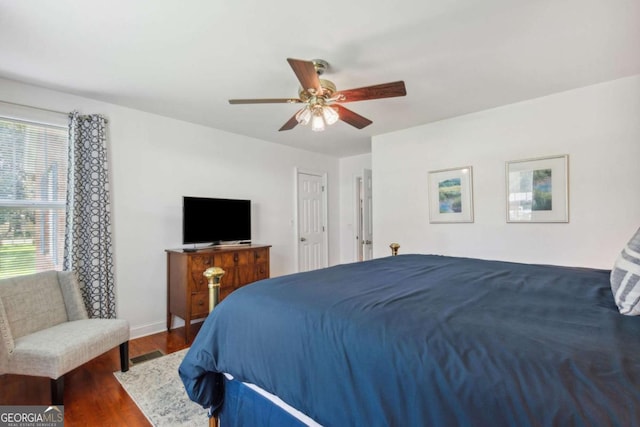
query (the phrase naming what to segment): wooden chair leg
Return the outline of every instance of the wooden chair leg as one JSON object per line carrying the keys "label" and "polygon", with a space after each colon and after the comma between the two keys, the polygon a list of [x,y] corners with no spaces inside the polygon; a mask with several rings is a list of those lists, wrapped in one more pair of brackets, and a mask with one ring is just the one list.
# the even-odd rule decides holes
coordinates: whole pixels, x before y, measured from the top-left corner
{"label": "wooden chair leg", "polygon": [[63,405],[64,389],[64,376],[61,376],[57,379],[50,379],[51,391],[51,397],[52,405]]}
{"label": "wooden chair leg", "polygon": [[129,342],[127,341],[121,344],[120,345],[120,357],[121,371],[124,372],[128,371],[129,367]]}

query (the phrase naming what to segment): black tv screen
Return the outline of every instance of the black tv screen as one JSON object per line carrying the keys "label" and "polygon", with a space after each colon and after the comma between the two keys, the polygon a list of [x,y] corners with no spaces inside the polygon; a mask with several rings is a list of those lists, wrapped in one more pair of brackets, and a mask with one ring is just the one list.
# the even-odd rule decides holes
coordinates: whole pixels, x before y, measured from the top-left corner
{"label": "black tv screen", "polygon": [[232,242],[251,240],[251,200],[245,200],[194,197],[193,197],[183,196],[183,244]]}

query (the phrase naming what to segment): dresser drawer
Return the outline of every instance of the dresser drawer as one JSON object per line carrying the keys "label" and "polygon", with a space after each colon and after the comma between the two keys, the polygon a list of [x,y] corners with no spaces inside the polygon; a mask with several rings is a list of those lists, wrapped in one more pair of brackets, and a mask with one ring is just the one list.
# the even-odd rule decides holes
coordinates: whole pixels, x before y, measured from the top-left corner
{"label": "dresser drawer", "polygon": [[217,265],[224,269],[229,268],[236,266],[249,264],[250,260],[250,251],[246,251],[226,252],[228,253],[217,254],[215,258],[216,264]]}
{"label": "dresser drawer", "polygon": [[269,278],[269,264],[267,263],[261,263],[254,266],[254,281],[260,280],[264,279]]}
{"label": "dresser drawer", "polygon": [[255,249],[251,251],[252,261],[252,262],[256,264],[261,263],[269,263],[269,249],[267,248],[263,248],[259,249]]}
{"label": "dresser drawer", "polygon": [[203,275],[204,271],[214,265],[214,257],[211,255],[204,254],[202,255],[194,255],[191,257],[190,266],[191,292],[200,291],[208,290],[208,284],[207,280]]}
{"label": "dresser drawer", "polygon": [[195,255],[191,256],[191,262],[192,266],[196,266],[200,268],[205,269],[210,267],[213,266],[213,262],[214,258],[213,255],[209,254],[201,254],[203,255],[197,254],[199,255]]}
{"label": "dresser drawer", "polygon": [[209,312],[209,292],[207,291],[205,292],[201,292],[193,293],[191,297],[191,317],[193,318],[206,317]]}

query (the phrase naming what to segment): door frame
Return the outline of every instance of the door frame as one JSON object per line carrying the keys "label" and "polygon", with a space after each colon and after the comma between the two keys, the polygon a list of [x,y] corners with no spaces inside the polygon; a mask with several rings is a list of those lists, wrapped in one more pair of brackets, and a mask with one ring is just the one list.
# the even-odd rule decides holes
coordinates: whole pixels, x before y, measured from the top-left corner
{"label": "door frame", "polygon": [[327,179],[328,175],[326,171],[321,171],[303,168],[294,167],[294,231],[295,265],[296,271],[300,272],[300,250],[299,245],[300,241],[299,220],[299,197],[298,179],[300,174],[314,175],[322,178],[322,184],[324,188],[322,197],[324,225],[323,243],[324,249],[322,254],[323,260],[323,267],[328,267],[329,263],[329,241],[328,237],[329,233],[328,208],[328,190]]}
{"label": "door frame", "polygon": [[[373,259],[373,243],[374,239],[373,232],[373,225],[372,221],[373,217],[372,207],[369,203],[372,199],[372,192],[373,180],[372,169],[368,168],[363,168],[362,173],[362,185],[361,189],[362,193],[361,196],[363,201],[362,208],[362,237],[363,242],[370,242],[362,246],[363,260],[369,260]],[[364,197],[368,194],[368,198]]]}
{"label": "door frame", "polygon": [[[367,260],[365,250],[365,237],[368,233],[365,229],[365,215],[364,211],[366,208],[365,192],[367,170],[371,175],[372,171],[370,168],[363,168],[360,174],[354,177],[353,185],[354,190],[353,194],[354,206],[354,230],[353,234],[355,242],[354,259],[357,262]],[[370,226],[372,226],[372,215],[370,212],[369,217]],[[372,253],[369,259],[373,259]],[[373,235],[371,239],[373,241]]]}
{"label": "door frame", "polygon": [[363,238],[363,232],[362,203],[362,193],[363,177],[359,175],[354,177],[354,225],[355,223],[354,232],[355,245],[354,260],[355,262],[359,262],[363,260],[363,250],[364,250],[362,242]]}

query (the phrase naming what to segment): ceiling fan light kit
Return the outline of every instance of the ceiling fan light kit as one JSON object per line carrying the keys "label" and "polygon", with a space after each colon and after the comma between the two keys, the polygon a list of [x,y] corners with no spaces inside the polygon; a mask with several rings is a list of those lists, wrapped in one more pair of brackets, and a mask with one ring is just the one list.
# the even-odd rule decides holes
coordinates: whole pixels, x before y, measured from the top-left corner
{"label": "ceiling fan light kit", "polygon": [[323,117],[327,125],[331,125],[335,123],[339,120],[339,116],[335,109],[329,106],[325,106],[322,111]]}
{"label": "ceiling fan light kit", "polygon": [[340,120],[361,130],[373,122],[344,107],[341,103],[401,96],[406,96],[405,82],[400,81],[342,91],[337,91],[336,87],[332,81],[318,78],[327,70],[329,65],[327,61],[316,59],[309,61],[287,58],[288,62],[292,68],[301,85],[297,98],[257,99],[229,99],[230,104],[288,103],[303,103],[307,104],[285,123],[279,130],[281,131],[293,129],[297,124],[306,125],[311,124],[312,131],[321,131]]}
{"label": "ceiling fan light kit", "polygon": [[295,117],[299,124],[304,125],[311,123],[311,127],[313,131],[323,131],[327,125],[332,125],[338,121],[340,117],[337,111],[329,105],[321,98],[308,100],[308,104],[296,113]]}

